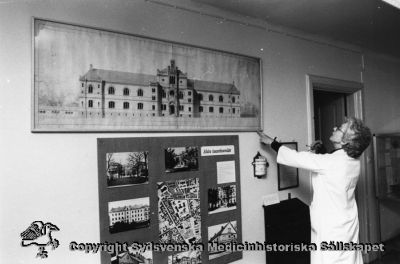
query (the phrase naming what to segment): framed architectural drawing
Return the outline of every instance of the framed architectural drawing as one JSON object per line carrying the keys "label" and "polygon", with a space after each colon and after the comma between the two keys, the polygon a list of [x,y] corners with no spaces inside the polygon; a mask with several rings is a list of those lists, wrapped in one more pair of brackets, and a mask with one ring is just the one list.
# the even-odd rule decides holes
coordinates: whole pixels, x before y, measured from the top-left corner
{"label": "framed architectural drawing", "polygon": [[38,19],[33,19],[33,66],[34,70],[33,89],[32,132],[66,131],[100,131],[105,132],[130,131],[254,131],[261,128],[261,60],[257,58],[128,34],[94,28]]}
{"label": "framed architectural drawing", "polygon": [[[299,186],[298,169],[296,168],[284,165],[278,164],[278,190],[283,190],[297,187]],[[297,142],[279,142],[283,145],[292,149],[297,150]]]}

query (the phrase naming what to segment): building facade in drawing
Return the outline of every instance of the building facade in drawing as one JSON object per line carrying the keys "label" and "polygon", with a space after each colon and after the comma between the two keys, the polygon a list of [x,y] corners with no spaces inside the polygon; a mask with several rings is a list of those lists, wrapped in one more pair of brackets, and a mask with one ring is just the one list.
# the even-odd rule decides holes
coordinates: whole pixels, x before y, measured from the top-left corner
{"label": "building facade in drawing", "polygon": [[171,59],[169,67],[157,71],[156,75],[115,71],[94,68],[90,67],[89,71],[79,78],[80,90],[79,106],[82,110],[80,114],[88,118],[92,117],[109,118],[113,116],[146,117],[156,117],[169,116],[195,118],[200,117],[230,117],[237,118],[241,117],[240,94],[234,83],[220,83],[191,79],[175,65],[175,61]]}
{"label": "building facade in drawing", "polygon": [[262,80],[261,60],[254,57],[187,45],[105,30],[35,19],[35,38],[33,50],[34,60],[32,110],[32,130],[37,132],[54,131],[158,131],[256,131],[262,127]]}

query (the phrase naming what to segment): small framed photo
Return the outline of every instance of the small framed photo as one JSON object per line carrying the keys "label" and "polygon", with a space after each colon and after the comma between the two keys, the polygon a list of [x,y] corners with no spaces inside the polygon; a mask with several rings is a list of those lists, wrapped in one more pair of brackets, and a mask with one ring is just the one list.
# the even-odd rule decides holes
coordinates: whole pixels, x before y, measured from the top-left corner
{"label": "small framed photo", "polygon": [[[127,247],[127,250],[117,250],[109,255],[111,255],[111,264],[135,263],[153,263],[153,255],[152,250],[140,249],[135,249],[133,248],[137,246],[133,244],[131,246]],[[149,242],[144,242],[147,243],[151,243]]]}
{"label": "small framed photo", "polygon": [[185,251],[187,252],[183,252],[168,256],[168,264],[173,264],[192,263],[196,264],[198,263],[202,263],[201,260],[201,251]]}
{"label": "small framed photo", "polygon": [[[278,164],[278,191],[297,187],[299,186],[298,169],[299,168],[296,168],[280,164]],[[283,145],[289,148],[293,149],[297,151],[298,147],[298,146],[297,142],[279,142]]]}
{"label": "small framed photo", "polygon": [[106,165],[107,187],[117,187],[140,184],[148,184],[148,151],[143,151],[141,152],[128,152],[106,153]]}
{"label": "small framed photo", "polygon": [[237,224],[236,220],[231,222],[228,222],[211,226],[208,227],[208,234],[209,256],[209,260],[211,260],[234,252],[229,245],[234,244],[238,242],[237,231]]}
{"label": "small framed photo", "polygon": [[236,209],[236,185],[232,184],[234,185],[221,186],[215,187],[217,188],[212,188],[208,189],[208,210],[209,214],[217,213]]}
{"label": "small framed photo", "polygon": [[135,229],[146,228],[150,226],[150,213],[149,197],[142,197],[144,198],[139,198],[127,200],[123,200],[108,202],[109,226],[109,230],[111,234]]}
{"label": "small framed photo", "polygon": [[198,170],[198,147],[192,146],[186,147],[170,147],[165,150],[165,168],[166,168],[165,172],[170,173],[184,171],[194,171]]}

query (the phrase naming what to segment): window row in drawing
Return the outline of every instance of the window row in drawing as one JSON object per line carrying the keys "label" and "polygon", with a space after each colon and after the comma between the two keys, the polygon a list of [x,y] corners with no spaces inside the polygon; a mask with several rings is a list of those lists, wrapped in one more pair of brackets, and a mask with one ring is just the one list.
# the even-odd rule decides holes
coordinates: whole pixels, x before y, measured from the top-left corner
{"label": "window row in drawing", "polygon": [[[206,107],[202,106],[198,106],[198,111],[201,113],[205,112],[214,113],[214,109],[220,113],[228,112],[230,113],[232,109],[232,113],[235,114],[240,109],[232,108],[217,107],[211,106]],[[132,108],[133,110],[134,106],[129,102],[122,102],[122,110],[123,109],[127,110]],[[190,112],[192,111],[192,107],[190,106],[180,105],[179,108],[180,111],[186,111]],[[116,107],[116,102],[114,101],[108,101],[108,108],[111,109],[115,109]],[[142,103],[137,103],[136,105],[136,109],[139,110],[143,110],[144,108],[144,104]],[[88,100],[88,104],[87,107],[91,108],[95,107],[94,105],[94,101],[92,100]],[[162,103],[161,108],[162,112],[167,110],[167,105]],[[151,110],[155,111],[156,109],[156,105],[152,104],[154,105],[151,105]],[[97,102],[97,108],[100,108],[101,104],[100,102]],[[83,107],[83,103],[82,101],[82,105]]]}
{"label": "window row in drawing", "polygon": [[[129,102],[122,102],[122,109],[130,109],[132,104]],[[108,107],[109,109],[113,109],[116,108],[116,102],[114,101],[108,101]],[[95,107],[94,102],[93,100],[88,100],[87,103],[88,103],[87,107],[91,108]],[[137,110],[141,110],[144,108],[144,104],[142,103],[137,103]],[[97,103],[97,108],[100,108],[101,104],[99,100]],[[152,110],[155,110],[155,105],[152,105]],[[83,107],[83,103],[82,101],[82,105]]]}
{"label": "window row in drawing", "polygon": [[[115,95],[116,93],[116,88],[113,86],[109,86],[107,89],[107,94],[110,95]],[[125,87],[124,87],[122,91],[122,95],[127,96],[131,95],[131,91],[129,88]],[[91,84],[90,83],[87,87],[86,92],[87,90],[87,94],[93,94],[94,92],[94,86]],[[137,90],[136,91],[136,95],[139,97],[144,96],[144,92],[143,89],[139,89]],[[152,88],[152,93],[155,93],[157,89],[153,88]],[[82,88],[85,88],[85,84],[86,83],[82,82]],[[100,89],[100,84],[99,85],[98,83],[97,88]],[[82,94],[84,91],[85,90],[82,90]],[[98,93],[100,93],[99,91]]]}
{"label": "window row in drawing", "polygon": [[[235,103],[236,101],[236,97],[234,96],[228,96],[231,98],[226,99],[223,95],[215,96],[219,99],[214,99],[214,95],[209,93],[208,98],[209,103],[215,101],[213,100],[218,100],[218,102],[223,102],[227,100],[230,102]],[[109,86],[107,90],[107,94],[110,95],[118,95],[118,93],[116,93],[116,88],[113,86]],[[124,87],[122,91],[122,95],[125,96],[130,96],[132,93],[130,89],[126,87]],[[94,86],[90,83],[87,88],[87,94],[93,94],[94,92]],[[145,96],[144,95],[144,90],[140,88],[136,90],[136,96],[141,97]],[[198,96],[198,100],[201,101],[205,101],[203,93],[199,93]],[[179,99],[183,99],[185,94],[185,92],[179,91],[178,94]],[[161,95],[162,99],[167,97],[167,92],[164,90],[161,91]],[[168,95],[174,97],[175,95],[175,91],[173,90],[169,90]],[[186,91],[187,96],[190,97],[192,96],[192,91]],[[152,94],[156,94],[156,88],[152,88],[151,90]],[[84,88],[85,85],[82,81],[82,87]],[[154,101],[155,100],[155,96],[153,95],[152,97]],[[191,101],[191,98],[188,98],[189,102]],[[98,85],[98,88],[100,88],[100,85]],[[82,90],[82,93],[84,93],[84,90]],[[100,94],[100,92],[97,93]]]}

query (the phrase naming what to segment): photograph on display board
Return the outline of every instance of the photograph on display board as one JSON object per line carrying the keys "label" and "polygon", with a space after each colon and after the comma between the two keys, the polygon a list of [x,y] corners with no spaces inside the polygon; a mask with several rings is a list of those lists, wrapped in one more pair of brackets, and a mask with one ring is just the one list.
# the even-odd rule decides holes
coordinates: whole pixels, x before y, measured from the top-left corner
{"label": "photograph on display board", "polygon": [[109,228],[110,233],[116,233],[135,229],[146,228],[150,226],[150,213],[149,215],[150,208],[149,201],[149,197],[141,198],[108,202]]}
{"label": "photograph on display board", "polygon": [[107,186],[112,187],[122,186],[148,183],[148,154],[147,150],[142,152],[128,152],[106,153],[106,164]]}
{"label": "photograph on display board", "polygon": [[198,147],[188,146],[190,147],[170,147],[165,150],[165,168],[166,168],[165,172],[170,173],[174,172],[187,171],[194,171],[198,170],[199,166],[198,161]]}
{"label": "photograph on display board", "polygon": [[34,68],[34,99],[32,114],[34,131],[163,131],[192,130],[255,131],[261,128],[261,59],[253,57],[143,37],[134,35],[34,18],[33,42]]}
{"label": "photograph on display board", "polygon": [[111,264],[153,264],[153,258],[152,251],[150,250],[133,250],[132,247],[128,247],[128,251],[118,252],[113,252],[111,255]]}
{"label": "photograph on display board", "polygon": [[199,181],[197,178],[173,181],[161,182],[157,182],[158,190],[158,205],[159,227],[159,239],[160,243],[201,243],[201,223],[200,204]]}
{"label": "photograph on display board", "polygon": [[168,264],[201,264],[201,252],[199,251],[187,251],[185,252],[184,252],[168,256]]}
{"label": "photograph on display board", "polygon": [[238,243],[237,230],[237,225],[236,221],[231,221],[233,222],[229,222],[221,224],[208,227],[208,232],[209,254],[209,260],[213,259],[232,253],[232,251],[224,250],[222,246],[218,247],[218,245],[225,244]]}
{"label": "photograph on display board", "polygon": [[228,186],[223,186],[215,188],[212,188],[208,189],[208,208],[209,214],[217,213],[236,209],[236,185],[226,185]]}

